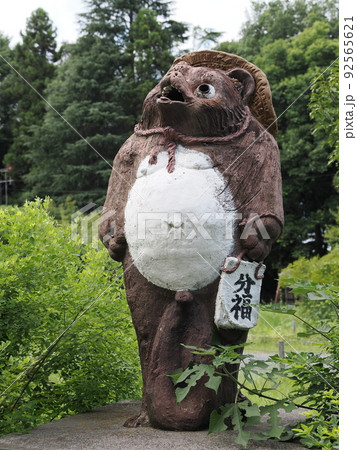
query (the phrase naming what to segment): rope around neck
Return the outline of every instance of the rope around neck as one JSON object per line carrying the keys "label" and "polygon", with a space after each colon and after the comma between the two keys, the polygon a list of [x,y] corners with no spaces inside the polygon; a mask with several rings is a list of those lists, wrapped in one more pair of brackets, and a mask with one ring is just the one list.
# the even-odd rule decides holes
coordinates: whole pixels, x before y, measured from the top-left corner
{"label": "rope around neck", "polygon": [[[139,124],[135,125],[134,131],[135,135],[142,137],[151,136],[157,134],[162,134],[162,139],[161,144],[166,145],[169,157],[167,166],[167,170],[170,174],[174,171],[175,165],[175,150],[179,142],[184,145],[207,144],[222,144],[224,145],[229,144],[246,131],[250,123],[251,116],[248,112],[242,125],[238,130],[231,134],[223,136],[211,137],[195,137],[186,135],[178,132],[173,128],[168,126],[166,127],[156,127],[151,129],[143,130],[141,129]],[[149,165],[157,164],[157,156],[160,151],[160,147],[156,146],[150,153]]]}

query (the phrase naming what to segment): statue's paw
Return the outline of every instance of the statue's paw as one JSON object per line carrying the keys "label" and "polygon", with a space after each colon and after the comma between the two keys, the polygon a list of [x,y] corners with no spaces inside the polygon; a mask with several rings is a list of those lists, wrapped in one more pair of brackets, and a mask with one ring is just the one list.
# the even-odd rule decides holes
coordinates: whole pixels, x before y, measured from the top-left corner
{"label": "statue's paw", "polygon": [[132,428],[141,427],[146,427],[150,426],[150,423],[148,415],[146,411],[141,411],[140,413],[126,420],[124,424],[124,427]]}
{"label": "statue's paw", "polygon": [[260,262],[264,260],[268,255],[270,253],[272,242],[268,240],[261,239],[256,236],[251,236],[246,239],[241,239],[242,249],[246,249],[246,256],[251,260]]}

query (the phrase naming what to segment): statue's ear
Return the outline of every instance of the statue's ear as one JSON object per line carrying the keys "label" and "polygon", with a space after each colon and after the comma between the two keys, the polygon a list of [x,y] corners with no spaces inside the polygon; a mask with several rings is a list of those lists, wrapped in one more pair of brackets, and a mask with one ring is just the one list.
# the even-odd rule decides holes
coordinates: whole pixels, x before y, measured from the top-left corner
{"label": "statue's ear", "polygon": [[232,78],[239,81],[240,85],[238,85],[238,89],[242,97],[244,104],[248,104],[250,97],[254,93],[255,89],[255,81],[252,75],[247,71],[241,68],[235,68],[228,72],[227,71],[227,75]]}

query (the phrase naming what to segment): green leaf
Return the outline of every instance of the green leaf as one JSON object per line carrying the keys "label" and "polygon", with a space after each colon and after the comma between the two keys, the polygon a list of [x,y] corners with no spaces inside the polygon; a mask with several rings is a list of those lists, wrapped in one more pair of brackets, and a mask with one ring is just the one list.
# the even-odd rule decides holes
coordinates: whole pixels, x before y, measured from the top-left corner
{"label": "green leaf", "polygon": [[297,409],[297,406],[293,403],[292,402],[287,404],[285,403],[280,407],[283,409],[288,413],[293,411],[293,410]]}
{"label": "green leaf", "polygon": [[[247,445],[250,438],[251,440],[251,432],[244,429],[244,423],[243,416],[241,408],[241,404],[237,403],[233,404],[226,404],[221,410],[221,416],[218,422],[217,417],[216,419],[221,429],[222,427],[222,421],[228,418],[231,418],[232,423],[234,430],[238,431],[238,435],[235,441],[238,445],[242,445],[245,449]],[[244,407],[248,407],[248,402],[242,402]]]}
{"label": "green leaf", "polygon": [[175,385],[180,383],[186,380],[191,374],[196,372],[197,370],[197,365],[196,367],[192,361],[184,371],[183,370],[182,368],[181,368],[167,375],[168,376],[172,378]]}
{"label": "green leaf", "polygon": [[[182,382],[180,381],[185,381],[186,385],[185,387],[180,387],[176,388],[175,392],[176,394],[177,404],[183,401],[186,396],[187,396],[189,392],[192,387],[196,386],[197,382],[206,374],[207,369],[205,364],[198,364],[190,369],[186,369],[181,376],[176,382],[177,383]],[[189,376],[185,373],[187,372]]]}
{"label": "green leaf", "polygon": [[286,427],[278,425],[281,420],[279,413],[279,409],[284,406],[284,402],[277,402],[271,405],[261,407],[262,415],[267,413],[269,416],[267,423],[269,423],[270,427],[267,431],[268,435],[271,437],[279,438],[284,431]]}
{"label": "green leaf", "polygon": [[206,387],[211,389],[215,391],[217,393],[222,380],[222,377],[220,376],[216,376],[213,375],[209,376],[209,379],[205,384]]}
{"label": "green leaf", "polygon": [[317,300],[321,300],[328,299],[331,297],[326,291],[320,290],[316,290],[312,292],[308,292],[308,299],[312,301]]}
{"label": "green leaf", "polygon": [[247,448],[247,445],[252,436],[251,432],[247,431],[241,430],[238,435],[235,441],[238,445],[242,445],[245,448]]}
{"label": "green leaf", "polygon": [[227,425],[224,422],[226,418],[226,417],[218,412],[219,411],[213,410],[210,416],[209,429],[208,434],[210,434],[215,432],[219,432],[223,431],[227,429]]}
{"label": "green leaf", "polygon": [[175,371],[165,375],[173,379],[174,384],[178,384],[178,381],[177,381],[181,376],[183,372],[183,370],[184,369],[180,368]]}

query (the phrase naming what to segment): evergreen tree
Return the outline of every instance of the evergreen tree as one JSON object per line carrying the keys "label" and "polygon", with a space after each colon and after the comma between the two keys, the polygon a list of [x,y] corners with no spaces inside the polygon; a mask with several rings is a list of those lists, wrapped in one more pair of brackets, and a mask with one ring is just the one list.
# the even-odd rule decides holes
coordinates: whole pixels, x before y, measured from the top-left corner
{"label": "evergreen tree", "polygon": [[326,254],[328,246],[324,238],[325,226],[335,224],[335,215],[331,212],[337,209],[338,196],[333,182],[337,167],[328,164],[332,149],[327,143],[320,145],[320,136],[314,132],[316,126],[310,116],[309,106],[312,82],[338,57],[338,3],[332,0],[328,2],[296,0],[292,2],[285,0],[276,0],[269,3],[253,2],[253,17],[244,26],[241,39],[237,42],[223,43],[219,49],[236,53],[254,63],[265,72],[270,83],[274,105],[278,118],[278,133],[277,138],[281,153],[285,218],[285,230],[269,259],[276,269],[280,269],[292,261],[303,256],[307,257]]}
{"label": "evergreen tree", "polygon": [[11,104],[6,84],[6,80],[11,70],[11,68],[7,62],[12,59],[12,52],[9,45],[9,39],[0,32],[0,104],[0,168],[3,168],[3,159],[9,148],[11,143],[11,137],[10,114]]}
{"label": "evergreen tree", "polygon": [[[15,181],[15,190],[21,190],[23,186],[22,181],[23,176],[27,174],[30,168],[28,159],[26,157],[27,150],[26,141],[31,134],[30,127],[41,124],[46,110],[45,103],[38,94],[43,95],[46,87],[55,74],[55,67],[54,63],[58,57],[56,49],[56,32],[48,15],[42,8],[37,8],[27,21],[25,32],[21,34],[22,42],[15,46],[11,63],[18,73],[12,70],[9,73],[5,82],[7,95],[11,102],[11,109],[10,113],[12,121],[11,125],[12,143],[5,157],[5,163],[12,166],[12,175]],[[12,199],[15,200],[20,196],[16,195]]]}
{"label": "evergreen tree", "polygon": [[43,126],[33,128],[34,135],[29,142],[31,163],[33,168],[26,178],[28,197],[49,195],[61,203],[69,196],[80,206],[91,201],[100,204],[104,201],[112,161],[118,149],[130,134],[140,115],[142,102],[146,94],[169,67],[172,61],[172,49],[175,43],[184,40],[185,26],[168,19],[169,12],[168,5],[161,1],[110,0],[106,1],[88,0],[89,11],[81,16],[82,34],[76,43],[65,47],[62,61],[56,78],[48,89],[48,99],[54,109],[48,109]]}

